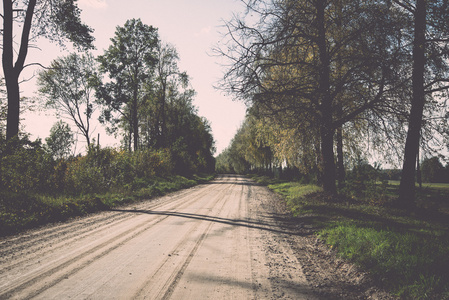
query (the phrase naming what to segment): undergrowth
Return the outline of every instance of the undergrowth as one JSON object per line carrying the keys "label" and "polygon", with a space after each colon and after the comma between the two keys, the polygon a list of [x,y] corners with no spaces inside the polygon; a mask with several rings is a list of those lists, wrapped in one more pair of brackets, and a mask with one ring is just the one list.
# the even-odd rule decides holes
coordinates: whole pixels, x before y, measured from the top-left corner
{"label": "undergrowth", "polygon": [[10,235],[27,229],[53,222],[64,221],[72,217],[81,216],[90,213],[115,207],[166,194],[170,192],[193,186],[213,179],[214,175],[195,175],[192,180],[181,176],[172,176],[163,178],[159,177],[155,177],[151,180],[147,179],[134,180],[132,184],[124,186],[123,188],[112,191],[101,193],[93,193],[72,196],[64,195],[55,196],[39,194],[32,194],[12,192],[0,192],[0,236]]}
{"label": "undergrowth", "polygon": [[419,213],[399,210],[390,206],[383,193],[381,199],[376,199],[376,194],[359,199],[352,196],[329,197],[316,185],[304,185],[293,182],[277,182],[271,181],[269,188],[285,197],[288,207],[295,216],[307,215],[311,216],[317,230],[316,234],[338,253],[342,257],[352,261],[370,272],[375,279],[393,294],[403,299],[449,299],[449,234],[449,227],[448,222],[434,211],[427,213],[423,211]]}

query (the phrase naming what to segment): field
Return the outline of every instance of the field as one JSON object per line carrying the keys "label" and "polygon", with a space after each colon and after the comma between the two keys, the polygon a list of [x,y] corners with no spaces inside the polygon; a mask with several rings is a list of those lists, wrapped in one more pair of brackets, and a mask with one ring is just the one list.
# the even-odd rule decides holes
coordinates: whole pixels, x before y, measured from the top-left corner
{"label": "field", "polygon": [[[443,213],[448,214],[449,219],[449,183],[423,183],[421,189],[416,183],[417,191],[418,205],[422,206],[428,209],[437,210]],[[393,193],[397,192],[399,181],[392,181],[388,181],[390,191]]]}

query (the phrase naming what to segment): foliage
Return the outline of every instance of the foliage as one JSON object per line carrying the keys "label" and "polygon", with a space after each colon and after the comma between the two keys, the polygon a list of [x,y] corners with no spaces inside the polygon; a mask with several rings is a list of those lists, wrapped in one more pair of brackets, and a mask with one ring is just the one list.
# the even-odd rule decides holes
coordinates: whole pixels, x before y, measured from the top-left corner
{"label": "foliage", "polygon": [[52,170],[54,165],[54,161],[51,155],[45,151],[40,140],[32,141],[26,136],[20,139],[16,137],[7,141],[0,139],[0,187],[2,191],[21,192],[46,192],[50,184],[48,175],[52,174]]}
{"label": "foliage", "polygon": [[85,138],[88,146],[90,145],[92,131],[90,126],[92,115],[95,110],[94,101],[94,88],[98,80],[97,67],[94,57],[90,54],[80,55],[73,53],[67,56],[55,59],[51,64],[49,69],[41,71],[39,74],[37,83],[39,87],[39,91],[42,96],[46,96],[44,104],[46,108],[51,108],[56,109],[57,113],[70,119],[80,131]]}
{"label": "foliage", "polygon": [[101,149],[94,146],[89,148],[88,155],[77,157],[67,164],[65,172],[65,184],[67,192],[74,195],[98,193],[103,193],[111,190],[132,189],[135,182],[142,180],[146,182],[151,181],[154,176],[168,176],[172,174],[172,164],[170,154],[166,151],[160,151],[144,150],[133,152],[120,151],[110,148]]}
{"label": "foliage", "polygon": [[449,172],[443,166],[440,161],[438,157],[434,157],[426,159],[421,163],[422,180],[428,183],[445,182],[449,182]]}
{"label": "foliage", "polygon": [[45,148],[49,153],[51,153],[54,159],[59,160],[64,158],[68,158],[71,153],[71,149],[74,143],[74,135],[70,128],[68,124],[62,121],[57,121],[50,130],[50,136],[45,139],[46,143]]}
{"label": "foliage", "polygon": [[139,149],[139,125],[141,117],[139,112],[145,104],[146,88],[150,81],[153,75],[156,62],[156,51],[159,39],[157,29],[153,27],[142,23],[141,19],[132,19],[125,22],[123,27],[117,26],[115,35],[111,40],[112,44],[98,59],[100,66],[100,71],[109,78],[109,82],[103,83],[99,82],[97,89],[97,94],[100,101],[104,108],[101,120],[104,122],[109,122],[112,126],[111,131],[115,132],[119,125],[128,132],[126,142],[130,150],[133,143],[133,150]]}
{"label": "foliage", "polygon": [[209,176],[205,177],[197,176],[194,180],[179,176],[169,176],[165,178],[156,177],[152,180],[131,190],[118,191],[101,194],[70,196],[65,196],[61,195],[55,196],[33,196],[21,193],[0,193],[0,236],[12,234],[22,231],[22,230],[51,222],[60,221],[64,221],[71,217],[80,216],[90,213],[111,208],[145,199],[149,199],[156,196],[160,196],[173,191],[190,187],[198,183],[213,179]]}
{"label": "foliage", "polygon": [[[132,152],[110,148],[101,148],[97,146],[90,146],[86,155],[55,160],[52,153],[46,151],[39,140],[32,142],[26,137],[21,139],[0,140],[0,235],[13,233],[19,230],[54,221],[65,220],[72,216],[83,215],[87,213],[141,199],[146,199],[209,180],[211,176],[205,177],[198,175],[190,179],[180,176],[175,173],[171,149],[153,150],[149,149]],[[194,170],[200,170],[199,166]]]}
{"label": "foliage", "polygon": [[32,142],[26,137],[20,140],[2,141],[1,146],[1,159],[0,163],[1,171],[1,187],[4,192],[37,194],[42,195],[62,195],[67,194],[76,196],[114,191],[131,191],[151,182],[157,177],[163,178],[173,176],[179,171],[190,175],[210,171],[210,167],[206,168],[198,159],[192,159],[185,170],[176,170],[176,159],[180,153],[176,153],[171,149],[164,149],[156,150],[148,149],[131,152],[109,148],[101,148],[97,146],[90,146],[86,155],[82,156],[55,159],[52,152],[47,151],[39,141]]}

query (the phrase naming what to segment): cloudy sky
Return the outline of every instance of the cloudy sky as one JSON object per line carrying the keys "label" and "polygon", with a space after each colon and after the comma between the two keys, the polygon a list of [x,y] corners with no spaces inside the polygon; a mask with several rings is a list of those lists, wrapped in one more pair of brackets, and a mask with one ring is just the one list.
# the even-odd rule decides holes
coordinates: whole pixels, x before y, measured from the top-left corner
{"label": "cloudy sky", "polygon": [[[117,26],[123,26],[127,19],[140,18],[143,23],[157,27],[162,41],[169,43],[175,46],[180,56],[180,69],[187,72],[192,78],[192,87],[198,92],[194,104],[198,109],[199,115],[206,117],[211,123],[218,154],[227,146],[243,120],[245,113],[245,106],[240,102],[232,101],[231,97],[227,97],[221,92],[216,90],[212,87],[223,74],[223,68],[219,65],[216,57],[211,56],[211,48],[217,44],[221,38],[223,20],[229,20],[233,13],[241,12],[244,8],[241,0],[93,0],[78,0],[79,5],[82,10],[82,20],[95,30],[94,35],[96,39],[94,55],[102,54],[104,50],[108,48]],[[35,137],[45,138],[55,121],[53,112],[34,112],[25,114],[25,130]],[[38,42],[39,49],[31,49],[26,63],[38,62],[47,65],[56,57],[68,54],[67,50],[62,50],[55,45],[42,40]],[[100,132],[100,141],[102,145],[119,145],[112,137],[107,137],[102,128],[99,124],[93,136]],[[21,86],[23,96],[33,97],[37,89],[33,80]],[[30,78],[37,69],[28,68],[23,74],[23,78]]]}

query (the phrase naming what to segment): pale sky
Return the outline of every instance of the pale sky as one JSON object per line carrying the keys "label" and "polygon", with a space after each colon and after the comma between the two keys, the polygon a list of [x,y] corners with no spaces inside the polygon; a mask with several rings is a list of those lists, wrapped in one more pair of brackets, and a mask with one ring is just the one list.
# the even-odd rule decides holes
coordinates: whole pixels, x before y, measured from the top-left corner
{"label": "pale sky", "polygon": [[[123,26],[127,19],[140,18],[144,24],[151,25],[158,28],[159,34],[162,41],[174,45],[178,51],[180,58],[179,66],[181,71],[186,71],[192,79],[191,83],[197,94],[194,103],[198,110],[199,115],[205,117],[210,121],[214,138],[216,142],[217,154],[227,147],[244,118],[246,108],[242,102],[235,102],[212,87],[223,74],[223,68],[219,65],[216,57],[210,56],[211,48],[217,44],[222,37],[220,33],[223,20],[229,20],[233,14],[244,10],[244,6],[240,0],[93,0],[78,0],[79,6],[82,10],[81,20],[94,29],[95,47],[94,55],[103,54],[104,50],[108,48],[117,26]],[[53,112],[33,112],[24,115],[25,131],[32,134],[33,138],[39,137],[43,139],[48,136],[51,127],[56,121]],[[56,45],[40,40],[38,44],[40,50],[31,49],[27,58],[27,63],[37,62],[48,65],[52,59],[70,53],[61,49]],[[106,135],[101,125],[96,125],[95,138],[99,132],[101,146],[111,146],[118,145],[118,141]],[[32,97],[36,92],[37,88],[33,80],[21,86],[22,96]],[[37,69],[28,68],[23,72],[24,79],[30,77]],[[81,143],[78,148],[83,147]]]}

